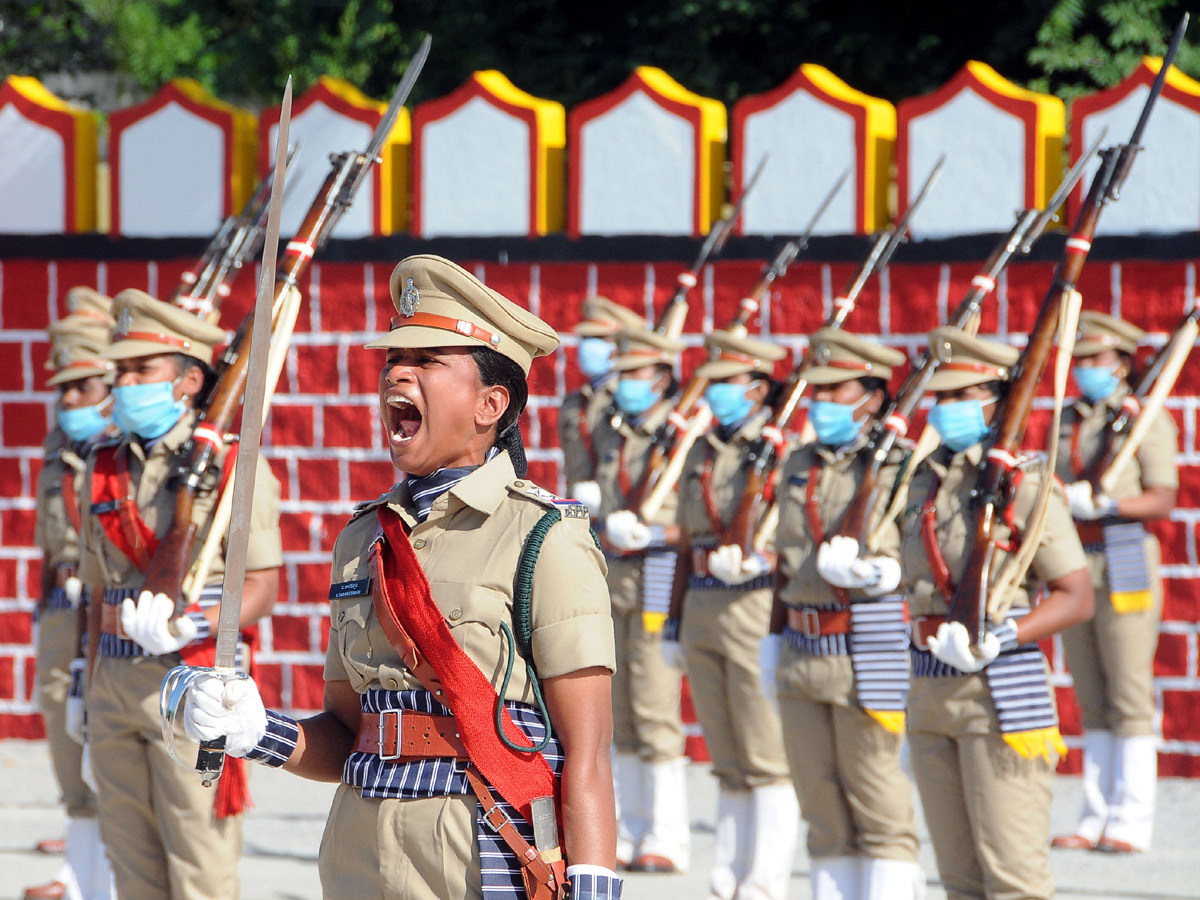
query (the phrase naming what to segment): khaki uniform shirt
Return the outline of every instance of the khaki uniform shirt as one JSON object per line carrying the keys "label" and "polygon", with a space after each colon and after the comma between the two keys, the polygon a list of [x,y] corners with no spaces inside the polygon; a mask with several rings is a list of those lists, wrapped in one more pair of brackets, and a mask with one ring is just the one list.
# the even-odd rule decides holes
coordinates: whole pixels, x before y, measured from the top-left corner
{"label": "khaki uniform shirt", "polygon": [[[528,481],[516,477],[507,453],[502,453],[437,497],[425,522],[419,524],[404,482],[359,510],[339,536],[332,555],[331,628],[324,675],[326,681],[349,681],[356,691],[414,689],[423,687],[401,661],[375,616],[369,584],[369,552],[379,529],[375,509],[385,504],[398,513],[409,528],[413,550],[430,583],[433,600],[444,615],[452,635],[499,692],[511,648],[499,625],[512,622],[514,579],[518,559],[530,530],[552,508],[563,512],[562,520],[549,529],[534,570],[531,601],[533,662],[540,678],[547,679],[595,666],[615,671],[614,640],[603,558],[592,539],[586,509],[578,504],[556,507],[553,496]],[[517,661],[504,700],[534,702],[524,667]]]}
{"label": "khaki uniform shirt", "polygon": [[[705,502],[702,478],[707,458],[712,460],[711,494],[721,521],[726,529],[736,512],[744,493],[749,467],[748,457],[751,446],[761,435],[762,429],[770,416],[769,411],[763,410],[749,421],[727,442],[723,441],[715,430],[708,433],[691,448],[679,483],[677,521],[693,546],[718,546],[726,536],[716,533]],[[774,552],[775,534],[773,529],[763,549]]]}
{"label": "khaki uniform shirt", "polygon": [[[786,579],[781,587],[780,598],[790,606],[840,606],[835,589],[817,572],[818,541],[811,532],[806,502],[810,472],[818,465],[816,499],[825,539],[837,534],[842,518],[856,495],[867,460],[864,450],[868,436],[865,429],[855,440],[837,450],[815,442],[800,446],[787,458],[777,486],[779,501],[779,522],[776,538],[779,549],[779,571]],[[873,516],[872,528],[878,524],[884,513],[901,463],[908,449],[895,447],[879,473],[879,502]],[[876,547],[872,552],[859,551],[865,555],[898,558],[900,546],[899,528],[892,522],[884,526]],[[851,600],[875,599],[858,589],[847,589]]]}
{"label": "khaki uniform shirt", "polygon": [[[593,442],[597,458],[595,479],[599,484],[602,496],[601,516],[605,516],[613,512],[628,508],[628,499],[622,488],[620,474],[622,458],[633,489],[637,490],[647,466],[653,439],[672,411],[676,400],[673,395],[662,400],[645,413],[639,423],[634,424],[631,417],[622,414],[617,417],[602,417],[593,434]],[[677,498],[676,492],[671,492],[658,515],[647,524],[669,525],[675,523]],[[619,418],[619,424],[613,426],[613,418]]]}
{"label": "khaki uniform shirt", "polygon": [[[1165,409],[1158,412],[1147,434],[1109,494],[1116,501],[1140,495],[1146,488],[1157,487],[1178,489],[1178,472],[1175,458],[1178,446],[1178,429],[1172,416]],[[1077,448],[1079,462],[1086,467],[1100,451],[1108,411],[1119,407],[1130,391],[1124,384],[1114,395],[1094,405],[1080,399],[1063,412],[1057,473],[1063,481],[1069,483],[1076,480],[1080,473],[1075,470],[1072,448]],[[1125,442],[1123,437],[1117,440],[1114,452]]]}
{"label": "khaki uniform shirt", "polygon": [[[146,525],[161,539],[167,534],[173,522],[176,494],[165,485],[178,451],[191,435],[195,414],[188,413],[147,451],[136,439],[124,436],[116,452],[128,452],[131,485],[139,511]],[[84,584],[101,584],[108,588],[136,590],[143,582],[143,573],[108,537],[99,519],[90,512],[92,493],[91,481],[95,458],[94,454],[88,459],[88,470],[82,490],[82,532],[85,544],[81,558],[79,576]],[[279,525],[280,484],[261,456],[258,460],[246,561],[247,571],[277,568],[282,565],[282,543]],[[192,549],[192,562],[199,555],[207,535],[213,508],[219,499],[216,491],[206,491],[196,497],[192,520],[201,524]],[[206,584],[221,584],[225,564],[223,548],[213,561]],[[223,461],[226,454],[222,451],[217,462]]]}
{"label": "khaki uniform shirt", "polygon": [[558,425],[558,435],[563,454],[564,475],[568,486],[583,481],[590,481],[595,479],[594,449],[590,450],[584,439],[584,429],[593,440],[600,422],[608,416],[613,405],[612,389],[607,384],[596,390],[589,384],[585,384],[582,388],[568,395],[564,400],[559,412]]}
{"label": "khaki uniform shirt", "polygon": [[81,501],[86,464],[72,449],[72,443],[57,426],[48,435],[44,443],[44,463],[37,482],[35,543],[44,553],[44,564],[52,567],[77,564],[80,558],[79,537],[67,508],[63,490],[63,477],[69,469],[75,473],[74,486],[77,501]]}
{"label": "khaki uniform shirt", "polygon": [[[953,583],[958,581],[966,565],[973,537],[974,523],[970,494],[976,483],[983,454],[981,443],[954,455],[944,445],[924,461],[912,481],[900,520],[901,540],[901,564],[912,616],[947,614],[950,602],[937,588],[922,538],[922,516],[935,476],[942,481],[934,499],[936,540],[944,557]],[[1012,609],[1028,609],[1039,581],[1049,582],[1085,568],[1087,563],[1061,486],[1056,483],[1050,495],[1042,538],[1025,581],[1014,592]],[[1022,534],[1045,468],[1042,460],[1030,459],[1023,464],[1013,509],[1013,523]],[[1001,516],[994,527],[994,539],[1002,546],[1012,541],[1012,532]],[[993,557],[992,572],[997,574],[1010,553],[997,546]]]}

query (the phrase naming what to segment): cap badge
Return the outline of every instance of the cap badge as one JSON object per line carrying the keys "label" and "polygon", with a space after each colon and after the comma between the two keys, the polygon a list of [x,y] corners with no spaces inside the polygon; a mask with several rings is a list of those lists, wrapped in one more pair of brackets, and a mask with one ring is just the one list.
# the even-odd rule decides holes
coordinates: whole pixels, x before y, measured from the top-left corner
{"label": "cap badge", "polygon": [[72,293],[68,293],[66,300],[66,305],[69,313],[74,313],[78,311],[79,303],[78,297]]}
{"label": "cap badge", "polygon": [[132,311],[126,308],[119,315],[117,320],[116,335],[125,335],[129,333],[133,325],[133,316]]}
{"label": "cap badge", "polygon": [[400,311],[403,316],[410,317],[414,315],[419,305],[420,297],[419,290],[415,287],[413,278],[408,278],[400,298]]}
{"label": "cap badge", "polygon": [[55,349],[53,356],[54,366],[59,369],[63,369],[69,366],[72,361],[72,354],[69,347],[65,346],[61,346]]}

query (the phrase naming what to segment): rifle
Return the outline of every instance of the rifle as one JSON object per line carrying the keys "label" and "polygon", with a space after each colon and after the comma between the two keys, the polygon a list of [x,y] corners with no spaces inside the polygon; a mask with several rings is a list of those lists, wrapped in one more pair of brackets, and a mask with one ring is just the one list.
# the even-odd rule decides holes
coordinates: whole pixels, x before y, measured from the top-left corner
{"label": "rifle", "polygon": [[[1101,437],[1101,449],[1080,474],[1080,479],[1090,482],[1095,494],[1107,493],[1143,440],[1155,414],[1160,410],[1200,332],[1200,308],[1193,307],[1182,319],[1162,348],[1156,353],[1119,408],[1109,410]],[[1119,441],[1124,435],[1126,439],[1117,450]]]}
{"label": "rifle", "polygon": [[[177,494],[173,520],[145,574],[144,589],[175,597],[177,617],[186,607],[182,586],[198,528],[192,517],[195,498],[217,480],[216,459],[223,435],[231,428],[244,394],[248,360],[245,343],[253,327],[253,309],[245,319],[222,358],[219,378],[201,405],[192,436],[182,447],[170,478]],[[428,35],[417,50],[365,150],[338,154],[331,158],[332,168],[313,201],[301,225],[280,256],[274,285],[273,322],[280,316],[290,296],[298,293],[298,284],[318,249],[324,245],[337,222],[350,206],[356,191],[371,171],[424,64],[431,41]]]}
{"label": "rifle", "polygon": [[[210,240],[203,254],[181,274],[179,282],[167,301],[214,323],[218,316],[219,305],[230,293],[230,282],[235,278],[247,259],[253,256],[259,249],[265,227],[269,200],[274,174],[273,170],[260,183],[254,194],[237,215],[227,217]],[[290,165],[296,151],[294,145],[289,149],[286,162]]]}
{"label": "rifle", "polygon": [[1129,142],[1101,150],[1101,163],[1091,183],[1054,274],[1054,280],[1044,300],[1006,396],[999,403],[994,416],[994,432],[974,494],[972,542],[965,570],[952,598],[948,619],[964,624],[976,649],[986,633],[988,596],[995,548],[994,531],[1000,507],[1011,501],[1016,457],[1043,373],[1052,352],[1064,303],[1076,284],[1091,247],[1100,214],[1107,203],[1115,201],[1135,159],[1150,114],[1163,87],[1168,70],[1182,40],[1188,17],[1186,13],[1179,23]]}
{"label": "rifle", "polygon": [[675,291],[655,324],[654,332],[677,338],[682,331],[688,308],[687,299],[690,290],[698,284],[699,275],[711,256],[720,253],[733,229],[742,208],[764,169],[769,155],[764,154],[735,204],[726,204],[721,217],[713,226],[704,241],[691,268],[677,276]]}
{"label": "rifle", "polygon": [[[911,417],[924,395],[938,363],[934,355],[927,349],[900,386],[893,400],[876,415],[866,450],[867,463],[860,477],[858,489],[842,520],[838,534],[855,538],[862,549],[867,548],[879,497],[879,474],[897,441],[906,434]],[[948,325],[964,329],[978,314],[984,300],[995,288],[997,279],[1015,254],[1027,254],[1080,179],[1103,138],[1103,132],[1076,162],[1042,210],[1028,209],[1018,214],[1016,222],[1005,237],[995,246],[980,270],[971,280],[971,287],[947,321]]]}
{"label": "rifle", "polygon": [[[648,521],[657,514],[682,473],[683,462],[695,441],[711,424],[711,410],[696,410],[708,385],[708,379],[693,375],[681,394],[671,415],[654,440],[648,463],[636,496],[646,498],[640,503],[629,503],[630,508],[637,508],[641,519]],[[789,241],[782,247],[750,293],[740,301],[738,312],[726,331],[740,336],[745,334],[748,325],[770,293],[774,282],[785,274],[793,261],[806,249],[817,224],[850,175],[848,168],[836,182],[817,209],[802,235]]]}
{"label": "rifle", "polygon": [[[775,403],[771,419],[750,449],[748,460],[750,466],[742,496],[722,540],[722,544],[739,544],[747,555],[755,550],[760,522],[770,518],[760,514],[760,508],[785,445],[783,434],[807,386],[806,372],[815,363],[811,353],[807,353],[794,369]],[[831,313],[826,322],[827,327],[840,328],[853,309],[858,296],[872,275],[886,267],[892,256],[905,237],[913,216],[938,178],[945,160],[944,155],[938,161],[902,218],[879,235],[866,259],[849,283],[843,294],[834,299]]]}

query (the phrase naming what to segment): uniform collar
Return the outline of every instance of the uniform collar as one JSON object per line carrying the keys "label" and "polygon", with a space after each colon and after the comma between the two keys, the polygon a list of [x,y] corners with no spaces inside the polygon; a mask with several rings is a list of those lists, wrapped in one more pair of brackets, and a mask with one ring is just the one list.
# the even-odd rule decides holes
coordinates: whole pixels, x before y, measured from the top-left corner
{"label": "uniform collar", "polygon": [[478,468],[453,486],[446,492],[466,505],[486,515],[494,513],[506,496],[508,485],[516,479],[516,474],[507,451],[501,451],[498,455]]}
{"label": "uniform collar", "polygon": [[1123,380],[1114,391],[1108,397],[1094,403],[1082,396],[1076,399],[1074,404],[1081,416],[1085,417],[1099,409],[1118,409],[1126,398],[1132,393],[1132,387]]}
{"label": "uniform collar", "polygon": [[848,442],[837,447],[830,447],[819,442],[814,441],[813,445],[818,455],[827,462],[834,463],[857,455],[859,451],[865,447],[869,439],[871,431],[869,418],[863,424],[856,436]]}
{"label": "uniform collar", "polygon": [[155,454],[163,455],[174,453],[183,447],[191,437],[198,414],[196,410],[189,408],[165,434],[151,440],[145,441],[126,433],[121,439],[136,455],[144,460]]}
{"label": "uniform collar", "polygon": [[640,432],[646,435],[654,435],[667,420],[675,406],[677,395],[672,394],[666,396],[644,413],[637,417],[618,412],[623,418],[621,429],[627,429],[631,432]]}

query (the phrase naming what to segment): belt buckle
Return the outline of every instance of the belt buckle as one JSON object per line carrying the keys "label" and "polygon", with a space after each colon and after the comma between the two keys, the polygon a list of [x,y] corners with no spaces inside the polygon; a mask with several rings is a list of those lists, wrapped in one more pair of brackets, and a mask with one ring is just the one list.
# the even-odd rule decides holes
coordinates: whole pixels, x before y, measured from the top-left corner
{"label": "belt buckle", "polygon": [[800,610],[802,632],[808,638],[812,639],[821,637],[821,631],[819,613],[816,608],[806,607]]}
{"label": "belt buckle", "polygon": [[[391,709],[382,711],[379,715],[378,732],[378,758],[382,761],[390,761],[398,759],[401,755],[400,751],[401,747],[400,729],[402,714],[402,710]],[[385,750],[385,738],[387,715],[395,716],[395,730],[396,738],[395,753],[387,754]]]}
{"label": "belt buckle", "polygon": [[[501,834],[502,830],[507,826],[512,826],[513,822],[511,818],[504,809],[503,810],[497,801],[495,806],[485,812],[483,817],[488,826],[497,834]],[[499,824],[493,821],[493,813],[499,818]]]}

